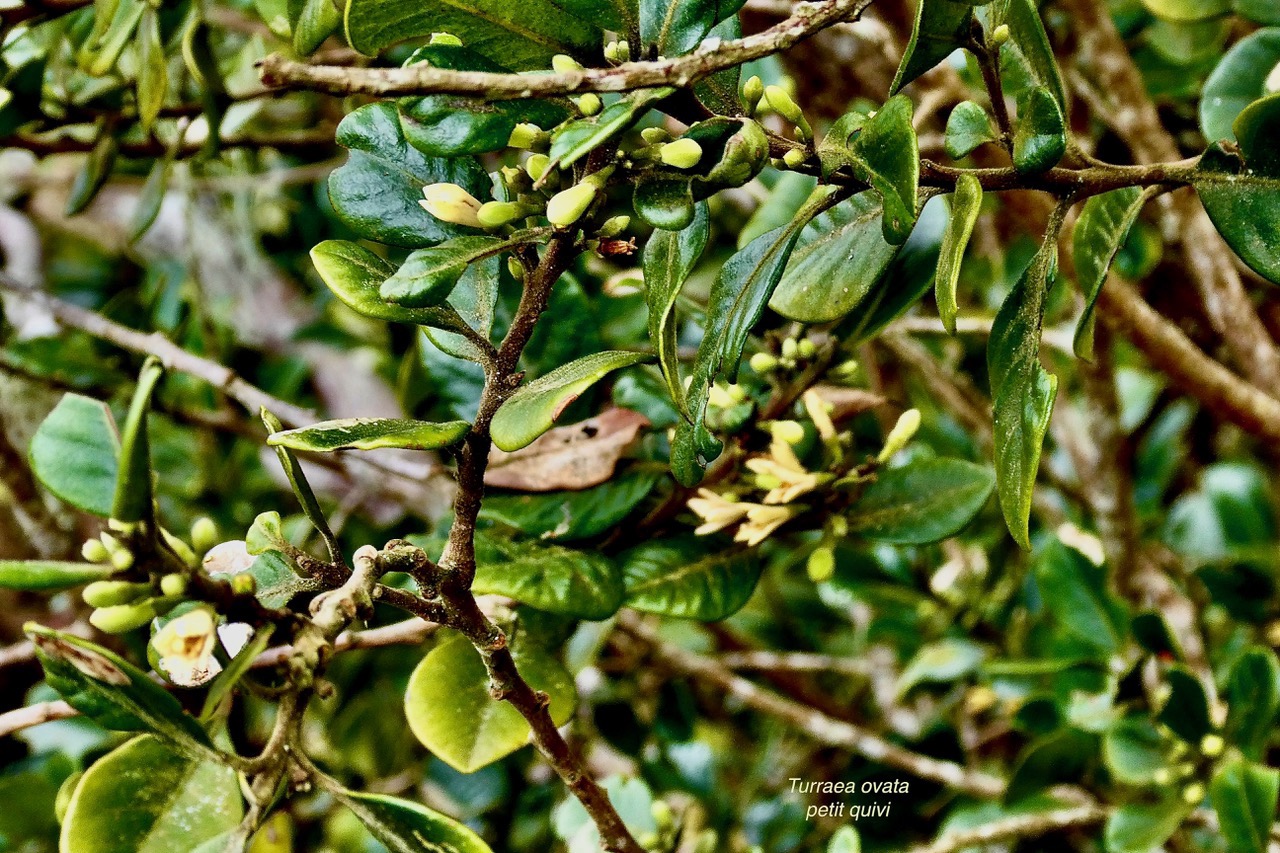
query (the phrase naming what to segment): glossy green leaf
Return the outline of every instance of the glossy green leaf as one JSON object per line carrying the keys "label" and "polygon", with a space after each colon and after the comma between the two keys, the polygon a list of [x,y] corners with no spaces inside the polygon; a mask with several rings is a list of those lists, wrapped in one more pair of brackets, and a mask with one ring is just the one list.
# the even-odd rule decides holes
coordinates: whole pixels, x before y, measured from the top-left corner
{"label": "glossy green leaf", "polygon": [[1044,438],[1047,431],[1057,388],[1057,379],[1046,372],[1039,360],[1039,349],[1046,293],[1056,273],[1056,236],[1051,233],[1007,298],[994,321],[987,356],[994,408],[995,459],[1000,502],[1008,527],[1014,538],[1024,548],[1030,548],[1029,521],[1033,493]]}
{"label": "glossy green leaf", "polygon": [[135,87],[139,122],[145,130],[150,130],[159,114],[165,99],[167,83],[167,62],[160,30],[160,16],[157,8],[147,4],[139,23],[136,41],[138,66]]}
{"label": "glossy green leaf", "polygon": [[669,86],[657,89],[641,90],[630,94],[604,108],[598,115],[570,122],[554,134],[549,154],[553,163],[558,163],[560,167],[567,167],[606,142],[618,136],[636,123],[653,104],[671,95],[675,90]]}
{"label": "glossy green leaf", "polygon": [[[453,309],[470,328],[482,339],[489,340],[492,332],[502,276],[505,265],[499,256],[495,255],[468,265],[448,299],[446,307]],[[430,342],[449,355],[483,364],[490,354],[482,350],[472,338],[454,331],[428,327],[423,329],[423,333]]]}
{"label": "glossy green leaf", "polygon": [[1124,627],[1129,622],[1124,609],[1106,590],[1104,573],[1075,550],[1052,539],[1035,555],[1034,576],[1046,609],[1065,635],[1099,658],[1109,658],[1122,648],[1124,641]]}
{"label": "glossy green leaf", "polygon": [[82,776],[72,795],[62,827],[61,850],[77,853],[117,853],[123,849],[140,853],[170,853],[177,850],[192,850],[207,841],[231,831],[240,823],[243,808],[235,770],[215,760],[201,760],[178,753],[153,736],[143,735],[129,741],[96,761]]}
{"label": "glossy green leaf", "polygon": [[1263,25],[1280,25],[1280,6],[1269,0],[1232,0],[1231,4],[1235,13],[1255,23]]}
{"label": "glossy green leaf", "polygon": [[1255,101],[1243,110],[1232,125],[1241,152],[1249,169],[1254,172],[1270,176],[1280,175],[1280,147],[1275,144],[1280,128],[1280,92]]}
{"label": "glossy green leaf", "polygon": [[[282,468],[308,519],[324,539],[332,557],[336,558],[339,551],[336,539],[300,464],[289,448],[282,446],[276,446],[275,451]],[[273,434],[283,432],[283,425],[275,415],[263,408],[260,412],[260,416],[269,433]]]}
{"label": "glossy green leaf", "polygon": [[1280,172],[1273,174],[1254,174],[1247,171],[1239,156],[1215,145],[1205,152],[1199,164],[1195,179],[1195,187],[1208,214],[1219,232],[1237,255],[1260,275],[1274,283],[1280,284]]}
{"label": "glossy green leaf", "polygon": [[113,570],[111,566],[77,562],[34,560],[0,560],[0,588],[27,591],[48,591],[66,589],[106,578]]}
{"label": "glossy green leaf", "polygon": [[984,144],[999,141],[999,135],[987,110],[973,101],[963,101],[955,107],[949,115],[945,131],[944,144],[948,156],[956,160],[965,157]]}
{"label": "glossy green leaf", "polygon": [[424,185],[445,182],[457,184],[473,195],[488,197],[491,183],[480,164],[471,157],[429,158],[411,145],[405,137],[396,106],[386,101],[363,106],[348,114],[338,126],[335,142],[350,150],[346,163],[331,173],[328,184],[330,198],[337,216],[361,237],[407,248],[421,248],[470,231],[466,228],[437,220],[420,205]]}
{"label": "glossy green leaf", "polygon": [[496,535],[477,533],[476,552],[477,570],[472,589],[475,593],[503,595],[543,611],[592,620],[603,620],[613,615],[622,604],[624,592],[621,572],[612,561],[600,554],[529,541],[516,542]]}
{"label": "glossy green leaf", "polygon": [[848,518],[849,530],[870,539],[897,544],[927,544],[955,535],[967,525],[986,503],[995,485],[995,477],[989,468],[958,459],[933,458],[909,463],[903,466],[880,471],[851,509]]}
{"label": "glossy green leaf", "polygon": [[90,205],[112,173],[119,151],[119,142],[111,132],[105,132],[98,139],[74,178],[68,196],[65,211],[69,217],[82,212]]}
{"label": "glossy green leaf", "polygon": [[294,51],[304,56],[312,53],[333,33],[337,30],[342,21],[338,8],[332,0],[289,0],[292,24],[291,28]]}
{"label": "glossy green leaf", "polygon": [[676,539],[637,546],[620,557],[626,584],[626,606],[637,610],[680,618],[714,621],[726,618],[743,607],[754,591],[762,569],[761,561],[747,551],[727,549],[707,555],[687,540]]}
{"label": "glossy green leaf", "polygon": [[1198,746],[1202,739],[1213,730],[1207,698],[1202,684],[1184,668],[1175,665],[1166,675],[1170,688],[1170,694],[1157,719],[1190,745]]}
{"label": "glossy green leaf", "polygon": [[587,56],[597,53],[602,39],[600,30],[594,25],[569,14],[553,0],[535,0],[514,4],[500,0],[458,0],[448,3],[423,3],[412,0],[347,0],[345,22],[348,41],[359,52],[372,55],[393,44],[439,32],[447,32],[457,36],[470,49],[516,70],[550,67],[551,56],[559,53]]}
{"label": "glossy green leaf", "polygon": [[1142,4],[1154,15],[1163,19],[1177,21],[1198,21],[1226,15],[1230,10],[1230,0],[1142,0]]}
{"label": "glossy green leaf", "polygon": [[655,230],[644,248],[643,265],[650,342],[654,347],[672,400],[678,408],[687,414],[683,385],[680,378],[677,348],[677,325],[675,315],[675,305],[681,289],[701,256],[710,234],[708,206],[698,205],[694,221],[679,231]]}
{"label": "glossy green leaf", "polygon": [[792,171],[784,171],[778,177],[767,197],[754,211],[737,235],[736,249],[742,249],[758,236],[790,223],[799,212],[817,188],[816,177]]}
{"label": "glossy green leaf", "polygon": [[1097,299],[1115,257],[1150,196],[1139,187],[1129,187],[1094,196],[1087,200],[1076,223],[1073,234],[1073,254],[1079,286],[1085,300],[1085,308],[1075,333],[1074,350],[1079,357],[1089,359],[1093,358],[1093,342],[1096,319],[1094,313]]}
{"label": "glossy green leaf", "polygon": [[692,50],[708,36],[716,25],[737,12],[744,5],[742,0],[647,0],[639,0],[639,24],[642,41],[646,45],[655,45],[658,54],[670,57],[685,54]]}
{"label": "glossy green leaf", "polygon": [[584,357],[560,367],[520,388],[505,401],[493,417],[490,431],[493,442],[498,448],[510,452],[528,445],[550,428],[564,410],[586,390],[611,372],[650,360],[646,354],[620,351],[608,351]]}
{"label": "glossy green leaf", "polygon": [[255,580],[255,596],[264,606],[278,608],[283,607],[295,596],[302,592],[315,591],[321,588],[316,579],[300,577],[289,558],[283,552],[273,549],[267,549],[257,556],[256,560],[244,571]]}
{"label": "glossy green leaf", "polygon": [[692,223],[696,214],[696,205],[693,198],[691,178],[677,175],[673,176],[658,173],[637,178],[633,194],[633,206],[636,213],[643,221],[655,228],[670,231],[681,231]]}
{"label": "glossy green leaf", "polygon": [[199,758],[209,758],[214,754],[209,738],[195,719],[185,713],[177,699],[139,669],[112,652],[86,640],[29,622],[23,629],[34,644],[48,682],[71,706],[108,729],[128,731],[147,730],[159,736],[184,754]]}
{"label": "glossy green leaf", "polygon": [[1235,141],[1233,125],[1239,115],[1252,103],[1270,93],[1267,82],[1274,69],[1280,62],[1280,27],[1259,30],[1238,41],[1222,58],[1204,85],[1199,108],[1200,126],[1207,140],[1212,143],[1224,140]]}
{"label": "glossy green leaf", "polygon": [[1269,848],[1271,829],[1277,810],[1277,799],[1280,794],[1280,772],[1267,766],[1241,760],[1234,760],[1219,769],[1210,783],[1210,794],[1229,853],[1265,853]]}
{"label": "glossy green leaf", "polygon": [[898,680],[898,696],[904,696],[914,687],[923,683],[945,683],[952,682],[974,672],[988,655],[986,649],[977,643],[962,639],[946,639],[926,645],[908,662]]}
{"label": "glossy green leaf", "polygon": [[1108,853],[1148,853],[1160,849],[1185,819],[1192,808],[1178,801],[1154,803],[1126,803],[1110,814],[1105,827],[1104,836]]}
{"label": "glossy green leaf", "polygon": [[1107,769],[1116,780],[1125,784],[1139,786],[1151,785],[1158,771],[1167,767],[1169,760],[1165,743],[1149,720],[1138,717],[1130,717],[1119,721],[1105,732],[1103,740],[1102,757]]}
{"label": "glossy green leaf", "polygon": [[303,452],[329,452],[345,450],[369,450],[381,448],[395,448],[415,450],[433,450],[453,445],[465,436],[471,426],[465,420],[436,423],[406,419],[351,418],[320,422],[311,426],[274,433],[268,437],[267,443],[272,446],[280,446]]}
{"label": "glossy green leaf", "polygon": [[425,850],[434,853],[492,853],[491,848],[478,836],[463,824],[415,802],[380,794],[359,793],[344,789],[329,789],[336,799],[352,811],[378,841],[382,842],[391,853],[418,853]]}
{"label": "glossy green leaf", "polygon": [[812,219],[801,232],[783,274],[769,303],[770,308],[789,319],[807,323],[820,323],[839,319],[857,308],[884,274],[900,248],[887,242],[883,235],[883,204],[877,192],[861,193]]}
{"label": "glossy green leaf", "polygon": [[1001,49],[1002,67],[1013,66],[1035,85],[1048,89],[1064,115],[1068,112],[1065,85],[1040,13],[1039,0],[1000,0],[983,6],[978,13],[986,32],[991,33],[1001,24],[1009,26],[1009,40]]}
{"label": "glossy green leaf", "polygon": [[397,272],[396,267],[364,247],[352,242],[340,240],[326,240],[316,245],[310,253],[313,264],[321,278],[339,300],[360,314],[385,321],[410,323],[454,330],[465,328],[462,318],[448,306],[413,308],[393,304],[382,298],[380,289],[383,282]]}
{"label": "glossy green leaf", "polygon": [[92,30],[82,46],[77,61],[81,69],[92,76],[101,76],[109,73],[116,65],[123,51],[130,41],[145,9],[145,3],[140,0],[115,0],[111,2],[95,3],[95,18]]}
{"label": "glossy green leaf", "polygon": [[912,121],[914,109],[911,100],[904,95],[897,95],[884,104],[865,124],[850,149],[854,171],[859,178],[868,181],[884,200],[883,232],[886,241],[899,246],[907,239],[915,225],[920,163],[917,137]]}
{"label": "glossy green leaf", "polygon": [[496,254],[510,244],[495,237],[481,236],[457,237],[436,246],[416,250],[409,255],[397,271],[382,283],[379,294],[385,301],[408,308],[427,308],[439,306],[447,299],[469,265]]}
{"label": "glossy green leaf", "polygon": [[1017,123],[1015,128],[1013,158],[1015,168],[1023,174],[1033,174],[1045,171],[1057,165],[1066,152],[1066,140],[1064,120],[1058,104],[1048,90],[1042,87],[1034,87],[1019,98]]}
{"label": "glossy green leaf", "polygon": [[163,373],[163,368],[158,358],[150,357],[144,364],[139,376],[139,381],[121,432],[120,466],[114,492],[111,517],[126,522],[149,520],[153,515],[151,458],[147,424],[152,394]]}
{"label": "glossy green leaf", "polygon": [[1246,650],[1232,667],[1226,687],[1226,699],[1228,703],[1226,730],[1231,740],[1246,757],[1255,760],[1261,759],[1273,734],[1277,715],[1280,711],[1280,665],[1273,650],[1257,646]]}
{"label": "glossy green leaf", "polygon": [[935,278],[935,299],[943,325],[950,334],[955,334],[958,309],[957,288],[963,260],[980,213],[983,194],[981,183],[975,176],[966,173],[960,176],[950,202],[950,215],[940,250],[939,261]]}
{"label": "glossy green leaf", "polygon": [[78,394],[66,394],[40,425],[32,439],[29,458],[33,473],[47,489],[60,499],[86,512],[107,518],[111,513],[118,471],[119,439],[110,410],[104,403]]}
{"label": "glossy green leaf", "polygon": [[912,33],[889,93],[894,94],[945,59],[957,49],[967,45],[973,22],[973,4],[954,0],[919,0]]}
{"label": "glossy green leaf", "polygon": [[[489,693],[486,667],[479,653],[464,636],[451,634],[429,652],[411,674],[405,696],[405,709],[409,724],[417,739],[443,761],[462,773],[471,773],[527,745],[530,730],[527,722],[511,704],[494,699]],[[531,686],[550,695],[550,715],[557,725],[563,725],[571,717],[575,703],[574,682],[561,663],[546,651],[533,645],[525,650],[519,636],[512,643],[511,652],[521,673]]]}
{"label": "glossy green leaf", "polygon": [[625,519],[653,489],[659,478],[655,472],[637,472],[617,476],[598,486],[584,490],[529,494],[487,494],[480,515],[514,528],[525,535],[551,541],[567,541],[593,537],[606,532]]}

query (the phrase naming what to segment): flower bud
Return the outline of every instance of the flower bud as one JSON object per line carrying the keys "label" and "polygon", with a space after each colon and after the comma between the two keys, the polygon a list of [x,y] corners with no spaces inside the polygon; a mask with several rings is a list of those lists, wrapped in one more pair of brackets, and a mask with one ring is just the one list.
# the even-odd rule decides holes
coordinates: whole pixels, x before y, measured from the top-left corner
{"label": "flower bud", "polygon": [[627,40],[611,41],[604,47],[604,54],[605,58],[611,61],[620,63],[627,61],[630,57],[630,46]]}
{"label": "flower bud", "polygon": [[553,225],[560,227],[568,227],[577,222],[593,204],[597,195],[597,188],[593,183],[585,181],[555,194],[547,203],[546,216]]}
{"label": "flower bud", "polygon": [[463,47],[463,42],[459,37],[447,32],[435,32],[430,35],[429,45],[433,46],[437,45]]}
{"label": "flower bud", "polygon": [[812,551],[807,560],[806,567],[809,578],[815,583],[821,583],[831,579],[835,572],[835,561],[833,549],[828,546],[820,546]]}
{"label": "flower bud", "polygon": [[664,128],[658,127],[649,127],[641,130],[641,136],[644,141],[651,145],[659,144],[669,142],[672,137]]}
{"label": "flower bud", "polygon": [[806,157],[802,149],[793,148],[786,151],[782,159],[784,164],[791,169],[795,169],[802,165],[805,161]]}
{"label": "flower bud", "polygon": [[187,566],[193,568],[200,564],[196,555],[189,545],[163,528],[159,530],[165,543],[176,556]]}
{"label": "flower bud", "polygon": [[1209,734],[1204,737],[1200,744],[1200,750],[1203,755],[1209,758],[1215,758],[1221,755],[1225,748],[1225,741],[1220,735],[1214,734]]}
{"label": "flower bud", "polygon": [[108,533],[102,532],[99,537],[109,555],[113,555],[124,548],[121,542],[115,537]]}
{"label": "flower bud", "polygon": [[753,74],[745,83],[743,89],[742,98],[745,109],[749,115],[754,113],[758,108],[759,103],[765,92],[764,84],[759,76]]}
{"label": "flower bud", "polygon": [[565,54],[557,54],[552,57],[552,69],[559,73],[564,73],[583,70],[583,66],[573,58]]}
{"label": "flower bud", "polygon": [[1010,27],[1006,24],[1001,24],[993,30],[990,43],[998,47],[1008,42],[1010,35]]}
{"label": "flower bud", "polygon": [[111,555],[111,562],[114,568],[119,571],[124,571],[132,567],[134,563],[134,555],[128,550],[122,548]]}
{"label": "flower bud", "polygon": [[812,139],[811,127],[799,107],[787,92],[779,86],[767,86],[764,93],[764,100],[773,111],[796,126],[801,138],[806,139]]}
{"label": "flower bud", "polygon": [[219,538],[219,533],[216,523],[210,518],[205,516],[199,518],[193,523],[190,533],[191,542],[196,551],[203,553],[218,544]]}
{"label": "flower bud", "polygon": [[631,218],[627,215],[619,215],[607,219],[600,227],[597,231],[597,236],[604,238],[613,238],[624,232],[630,226]]}
{"label": "flower bud", "polygon": [[175,597],[184,595],[188,586],[188,581],[186,577],[177,573],[171,573],[162,577],[160,581],[160,587],[163,595],[170,597]]}
{"label": "flower bud", "polygon": [[113,518],[109,518],[107,522],[108,528],[126,535],[133,533],[138,527],[138,522],[129,522]]}
{"label": "flower bud", "polygon": [[489,201],[482,205],[477,213],[477,219],[480,225],[487,229],[495,229],[506,225],[522,217],[525,213],[523,206],[514,202]]}
{"label": "flower bud", "polygon": [[510,274],[518,281],[522,280],[524,275],[524,268],[514,256],[507,256],[507,267]]}
{"label": "flower bud", "polygon": [[695,167],[702,157],[702,148],[697,141],[687,138],[682,138],[664,145],[660,151],[660,159],[664,164],[680,169],[689,169]]}
{"label": "flower bud", "polygon": [[602,102],[599,96],[594,93],[587,93],[575,99],[575,102],[580,112],[585,116],[593,116],[599,113],[602,108]]}
{"label": "flower bud", "polygon": [[532,154],[525,162],[524,167],[527,174],[536,182],[542,180],[550,165],[551,161],[547,154]]}
{"label": "flower bud", "polygon": [[96,608],[89,616],[89,622],[102,632],[112,634],[124,633],[146,625],[157,615],[150,601],[145,601],[140,603]]}
{"label": "flower bud", "polygon": [[817,349],[815,344],[807,338],[799,340],[797,347],[797,352],[800,357],[806,359],[812,358],[816,355]]}
{"label": "flower bud", "polygon": [[93,563],[103,563],[110,559],[110,555],[105,545],[98,539],[89,539],[83,543],[81,550],[82,557],[87,561]]}
{"label": "flower bud", "polygon": [[777,358],[769,353],[760,352],[752,355],[749,360],[749,364],[752,370],[758,374],[764,374],[776,369],[779,363]]}
{"label": "flower bud", "polygon": [[151,592],[151,584],[122,581],[107,580],[90,583],[82,591],[82,598],[89,606],[97,608],[110,607],[132,603]]}
{"label": "flower bud", "polygon": [[1167,767],[1160,767],[1152,774],[1152,780],[1155,784],[1163,786],[1173,783],[1173,774]]}
{"label": "flower bud", "polygon": [[[769,146],[767,135],[758,123],[749,119],[735,119],[736,128],[724,143],[720,159],[707,173],[706,180],[713,185],[726,188],[744,185],[758,174],[768,160]],[[712,119],[700,124],[707,124],[722,121],[721,119]]]}
{"label": "flower bud", "polygon": [[908,444],[918,430],[921,423],[921,412],[913,407],[902,414],[889,434],[881,451],[877,458],[877,462],[884,463]]}
{"label": "flower bud", "polygon": [[432,216],[442,221],[472,227],[479,227],[477,213],[481,205],[478,199],[456,184],[443,182],[424,186],[423,190],[424,198],[420,203]]}
{"label": "flower bud", "polygon": [[771,433],[774,438],[794,446],[804,440],[805,434],[804,426],[793,420],[782,420],[774,422],[771,426]]}
{"label": "flower bud", "polygon": [[542,130],[532,123],[517,123],[509,136],[508,147],[524,149],[530,148],[544,135]]}
{"label": "flower bud", "polygon": [[787,338],[782,342],[781,349],[781,353],[784,358],[791,359],[795,359],[799,352],[797,339],[791,338]]}
{"label": "flower bud", "polygon": [[234,575],[230,580],[230,584],[233,592],[242,595],[251,595],[256,592],[257,586],[255,576],[246,572]]}
{"label": "flower bud", "polygon": [[1193,783],[1182,790],[1182,798],[1184,802],[1189,805],[1196,805],[1203,801],[1206,793],[1204,784],[1199,783]]}

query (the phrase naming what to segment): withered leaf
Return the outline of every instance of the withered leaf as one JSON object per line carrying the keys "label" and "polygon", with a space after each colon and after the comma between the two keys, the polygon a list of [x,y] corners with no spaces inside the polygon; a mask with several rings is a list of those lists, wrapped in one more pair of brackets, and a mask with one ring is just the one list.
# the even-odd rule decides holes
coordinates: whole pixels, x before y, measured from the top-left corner
{"label": "withered leaf", "polygon": [[524,448],[510,453],[493,448],[484,481],[488,486],[526,491],[580,490],[601,484],[610,478],[617,463],[640,432],[650,422],[642,415],[629,409],[613,408],[582,422],[552,429]]}

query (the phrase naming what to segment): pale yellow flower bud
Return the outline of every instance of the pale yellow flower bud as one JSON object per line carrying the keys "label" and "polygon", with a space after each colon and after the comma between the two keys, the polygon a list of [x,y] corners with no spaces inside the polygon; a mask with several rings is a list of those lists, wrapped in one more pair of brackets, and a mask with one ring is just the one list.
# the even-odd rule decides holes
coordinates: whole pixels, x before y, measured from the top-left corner
{"label": "pale yellow flower bud", "polygon": [[491,201],[482,205],[477,213],[477,218],[481,226],[488,229],[500,228],[522,217],[525,213],[523,206],[514,202]]}
{"label": "pale yellow flower bud", "polygon": [[881,451],[877,458],[877,462],[884,463],[907,445],[917,432],[921,423],[921,414],[919,410],[912,408],[902,414],[889,434]]}
{"label": "pale yellow flower bud", "polygon": [[779,363],[777,358],[771,354],[761,352],[752,355],[749,360],[749,364],[752,370],[758,374],[762,374],[767,373],[775,369]]}
{"label": "pale yellow flower bud", "polygon": [[808,576],[815,583],[821,583],[831,579],[835,572],[835,559],[833,549],[828,546],[820,546],[810,553],[806,565]]}
{"label": "pale yellow flower bud", "polygon": [[546,212],[547,219],[554,225],[560,227],[567,227],[578,221],[594,203],[597,195],[597,189],[592,183],[584,182],[557,193],[548,201]]}
{"label": "pale yellow flower bud", "polygon": [[536,125],[529,123],[519,123],[513,129],[509,137],[508,147],[527,149],[533,146],[544,133]]}
{"label": "pale yellow flower bud", "polygon": [[550,165],[551,161],[547,154],[532,154],[525,162],[524,167],[527,174],[536,182],[542,180]]}
{"label": "pale yellow flower bud", "polygon": [[660,151],[660,159],[666,165],[681,169],[690,169],[697,165],[701,158],[703,153],[701,146],[697,141],[687,138],[681,138],[663,146]]}
{"label": "pale yellow flower bud", "polygon": [[573,58],[565,54],[557,54],[552,57],[552,69],[559,73],[565,73],[575,71],[583,70],[583,66]]}
{"label": "pale yellow flower bud", "polygon": [[420,203],[429,214],[442,221],[472,227],[481,227],[476,215],[481,207],[480,201],[458,185],[451,183],[436,183],[424,186],[423,191],[424,198]]}
{"label": "pale yellow flower bud", "polygon": [[783,157],[783,161],[786,166],[791,169],[796,169],[805,162],[806,157],[802,149],[793,149],[788,150]]}
{"label": "pale yellow flower bud", "polygon": [[1200,750],[1202,754],[1209,758],[1215,758],[1221,755],[1225,748],[1225,741],[1220,735],[1214,734],[1208,734],[1202,740],[1200,746]]}
{"label": "pale yellow flower bud", "polygon": [[81,555],[86,561],[94,563],[102,563],[110,560],[110,555],[105,545],[98,539],[89,539],[83,543],[81,550]]}
{"label": "pale yellow flower bud", "polygon": [[603,105],[599,96],[594,93],[587,93],[575,99],[575,102],[580,112],[585,116],[593,116],[597,114],[601,111]]}

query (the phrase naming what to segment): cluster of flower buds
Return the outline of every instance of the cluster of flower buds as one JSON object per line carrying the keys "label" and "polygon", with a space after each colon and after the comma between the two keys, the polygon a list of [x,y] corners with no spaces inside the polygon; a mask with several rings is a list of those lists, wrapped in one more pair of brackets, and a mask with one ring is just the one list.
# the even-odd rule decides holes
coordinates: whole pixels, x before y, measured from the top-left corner
{"label": "cluster of flower buds", "polygon": [[605,45],[603,53],[605,58],[610,61],[616,63],[622,63],[630,60],[630,46],[628,41],[624,39],[610,42]]}
{"label": "cluster of flower buds", "polygon": [[811,126],[800,108],[786,90],[776,84],[764,87],[763,101],[771,111],[795,126],[798,138],[802,141],[808,142],[814,138]]}
{"label": "cluster of flower buds", "polygon": [[759,352],[752,355],[748,362],[753,371],[762,376],[781,368],[789,370],[795,369],[799,364],[813,359],[817,353],[817,345],[809,338],[787,338],[782,341],[778,355],[766,352]]}
{"label": "cluster of flower buds", "polygon": [[[578,108],[583,116],[593,116],[599,113],[603,106],[599,95],[589,92],[571,99]],[[568,73],[585,70],[583,66],[576,60],[566,54],[556,54],[552,59],[552,69],[558,73]]]}

